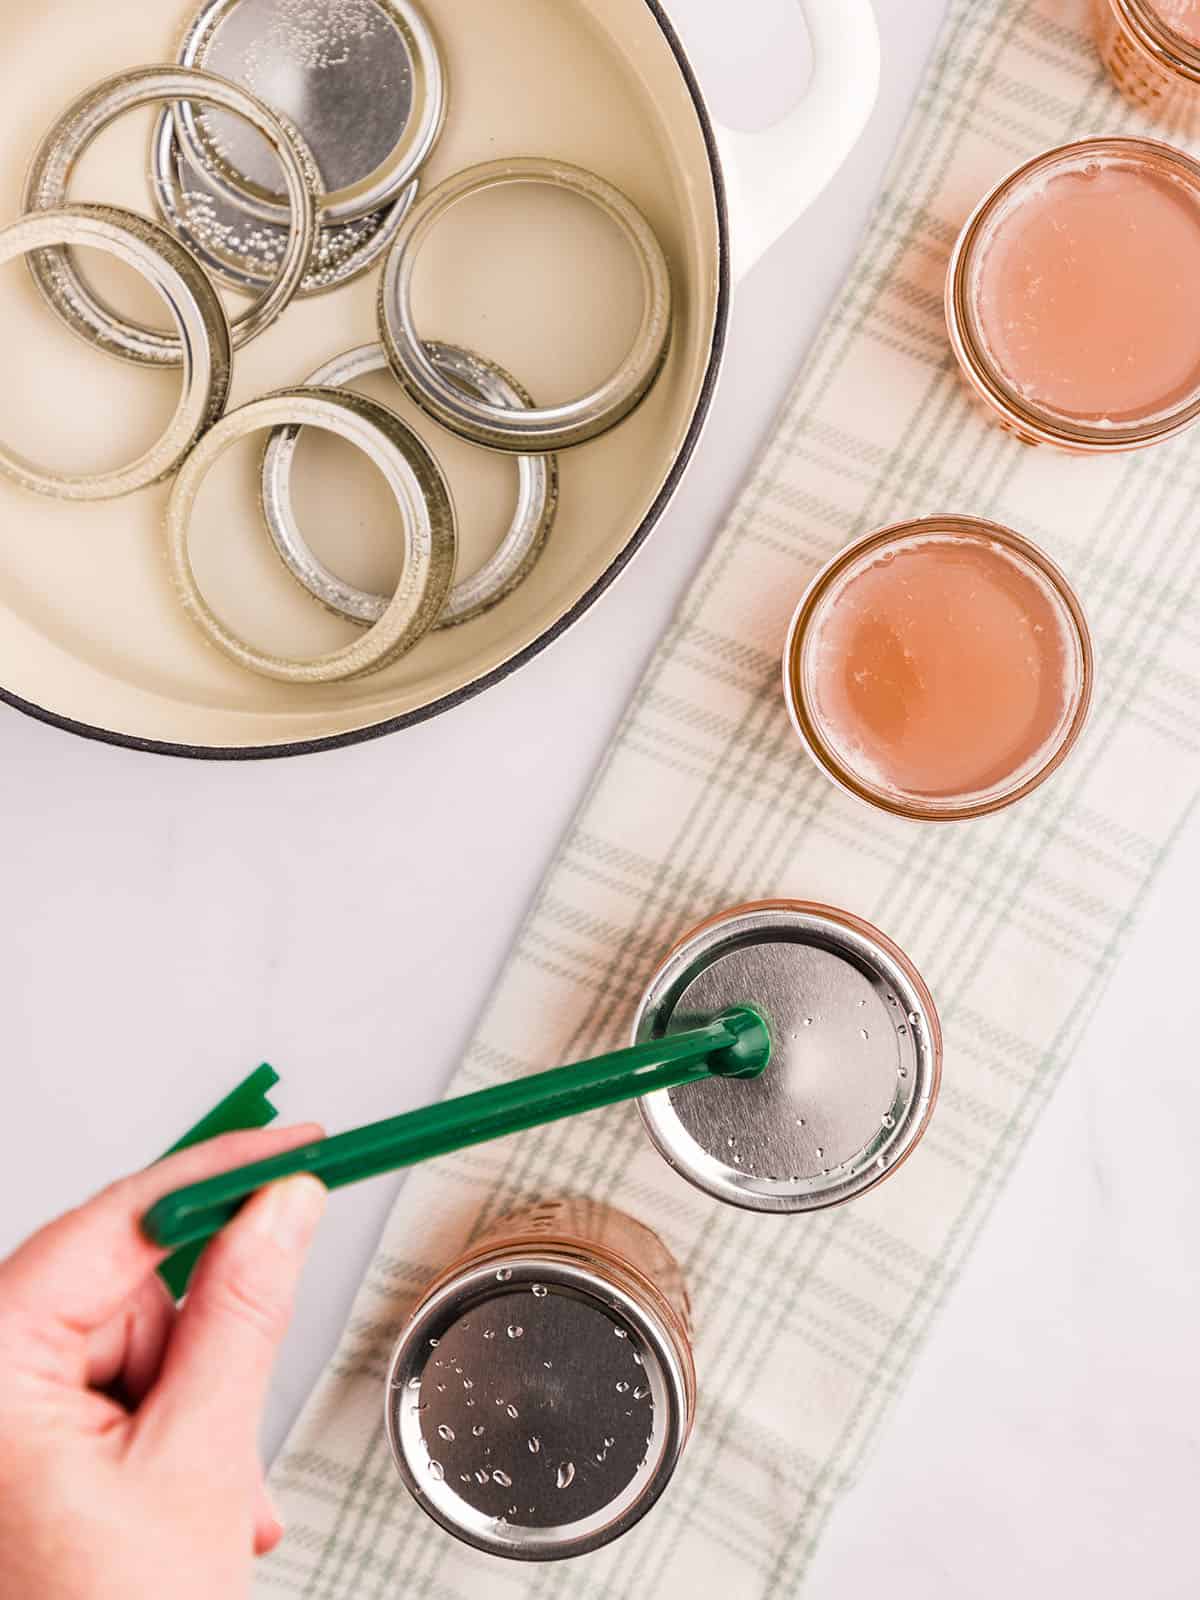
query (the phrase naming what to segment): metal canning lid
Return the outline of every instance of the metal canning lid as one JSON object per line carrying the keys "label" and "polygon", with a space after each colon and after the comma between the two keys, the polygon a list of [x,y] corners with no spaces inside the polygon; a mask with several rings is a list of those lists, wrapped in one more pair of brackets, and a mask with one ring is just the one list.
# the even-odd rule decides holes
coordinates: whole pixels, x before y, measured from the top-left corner
{"label": "metal canning lid", "polygon": [[[290,200],[289,236],[272,285],[230,324],[234,349],[239,349],[272,325],[284,312],[308,271],[316,239],[319,174],[311,154],[295,129],[244,89],[211,74],[174,67],[146,67],[108,77],[78,97],[45,135],[31,163],[23,194],[26,212],[62,208],[77,164],[94,138],[127,111],[191,96],[201,104],[222,106],[258,132],[278,157]],[[29,263],[35,282],[50,307],[81,336],[116,356],[144,365],[185,366],[190,355],[185,337],[164,333],[122,317],[87,286],[69,250],[58,246],[34,254]]]}
{"label": "metal canning lid", "polygon": [[[517,491],[515,509],[508,529],[488,561],[476,572],[455,582],[435,627],[442,628],[462,624],[494,607],[524,580],[540,554],[555,517],[558,503],[558,467],[555,455],[517,456]],[[304,588],[335,614],[367,625],[378,621],[388,606],[388,596],[365,592],[337,577],[317,558],[299,528],[291,498],[291,468],[301,429],[294,427],[274,431],[264,452],[261,502],[268,530],[283,563]],[[437,366],[468,391],[500,404],[526,408],[534,404],[523,388],[497,364],[452,345],[430,342],[426,347]],[[380,343],[356,348],[322,366],[306,380],[306,387],[344,388],[360,377],[390,369],[387,355]]]}
{"label": "metal canning lid", "polygon": [[[415,403],[453,433],[488,448],[519,453],[548,452],[583,444],[615,426],[638,406],[655,383],[666,359],[672,332],[673,303],[670,266],[654,230],[632,201],[611,183],[584,168],[540,157],[516,157],[485,163],[456,174],[421,199],[403,221],[386,257],[378,298],[380,335],[395,375]],[[643,293],[643,313],[633,344],[615,373],[586,395],[556,406],[517,409],[473,396],[435,366],[416,326],[413,299],[414,268],[427,237],[450,209],[488,189],[522,184],[549,185],[577,195],[599,208],[625,235],[639,264]]]}
{"label": "metal canning lid", "polygon": [[[251,215],[228,198],[206,170],[190,161],[176,138],[173,111],[165,108],[158,117],[151,148],[151,178],[155,203],[163,220],[215,278],[240,291],[257,295],[276,278],[287,247],[291,230],[286,223],[266,221]],[[343,223],[323,223],[318,229],[311,262],[295,294],[298,299],[329,292],[367,273],[381,258],[415,199],[419,183],[414,179],[389,206]]]}
{"label": "metal canning lid", "polygon": [[[365,396],[348,391],[297,387],[262,396],[229,414],[207,432],[183,464],[172,487],[166,514],[166,554],[175,587],[183,606],[207,638],[240,666],[281,682],[308,684],[336,682],[380,671],[416,645],[439,616],[452,582],[457,550],[454,507],[439,465],[420,439],[395,413]],[[205,477],[222,455],[240,440],[257,431],[291,425],[314,426],[333,433],[362,450],[381,472],[397,504],[405,555],[399,583],[380,620],[349,644],[310,659],[287,658],[250,646],[215,614],[200,589],[189,555],[189,524]]]}
{"label": "metal canning lid", "polygon": [[766,1018],[772,1032],[773,1058],[762,1078],[751,1081],[717,1079],[648,1096],[638,1104],[647,1131],[660,1152],[682,1176],[717,1199],[752,1210],[788,1213],[815,1210],[856,1198],[887,1176],[913,1149],[926,1129],[940,1081],[941,1032],[932,997],[915,968],[895,945],[871,925],[840,910],[807,902],[779,901],[746,905],[721,914],[690,933],[667,956],[649,984],[634,1027],[637,1041],[681,1029],[734,1003],[754,1004]]}
{"label": "metal canning lid", "polygon": [[[207,0],[189,27],[180,49],[181,65],[204,68],[246,86],[292,121],[310,144],[324,180],[322,222],[345,223],[387,207],[399,197],[429,155],[441,131],[446,109],[445,71],[434,35],[421,9],[410,0]],[[278,191],[278,174],[260,143],[227,118],[207,113],[199,117],[186,100],[176,109],[176,133],[192,165],[205,171],[225,198],[246,215],[286,226],[289,208]]]}
{"label": "metal canning lid", "polygon": [[43,270],[59,285],[61,314],[71,330],[91,338],[85,309],[81,309],[66,283],[55,277],[68,247],[91,246],[114,256],[143,275],[168,304],[183,351],[182,392],[177,408],[160,439],[132,464],[110,471],[81,474],[58,473],[33,463],[0,445],[0,469],[33,492],[76,500],[100,500],[126,495],[172,475],[225,410],[232,378],[232,339],[228,320],[217,293],[196,261],[167,231],[147,219],[115,207],[78,204],[57,209],[32,211],[0,231],[0,265],[20,255],[43,257]]}
{"label": "metal canning lid", "polygon": [[582,1554],[617,1539],[645,1514],[664,1489],[681,1454],[691,1422],[688,1377],[678,1348],[632,1277],[602,1268],[582,1251],[548,1243],[543,1250],[517,1246],[478,1257],[427,1295],[404,1328],[392,1358],[385,1400],[386,1429],[398,1471],[420,1505],[447,1530],[481,1551],[520,1560],[553,1560]]}

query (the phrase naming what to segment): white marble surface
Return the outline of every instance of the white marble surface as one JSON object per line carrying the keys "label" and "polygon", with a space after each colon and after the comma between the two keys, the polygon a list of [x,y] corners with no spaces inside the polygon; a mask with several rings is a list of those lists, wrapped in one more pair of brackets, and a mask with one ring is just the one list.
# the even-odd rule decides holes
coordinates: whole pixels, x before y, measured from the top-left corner
{"label": "white marble surface", "polygon": [[[337,1129],[432,1098],[447,1081],[523,912],[654,643],[736,487],[852,254],[944,10],[944,0],[876,0],[884,37],[884,91],[869,133],[833,188],[751,278],[737,304],[727,369],[703,452],[670,514],[628,576],[556,648],[480,701],[388,741],[296,762],[234,767],[177,763],[85,743],[0,709],[0,1039],[7,1139],[0,1249],[117,1172],[146,1160],[265,1054],[284,1072],[284,1115],[321,1117]],[[1200,872],[1200,823],[1163,881],[1100,1017],[984,1234],[859,1487],[843,1501],[821,1549],[810,1592],[822,1596],[956,1597],[1194,1595],[1200,1585],[1192,1516],[1200,1459],[1195,1350],[1200,1349],[1200,1177],[1191,1156],[1200,1000],[1193,972],[1193,888]],[[382,1181],[336,1197],[317,1247],[276,1383],[265,1439],[273,1451],[330,1351],[397,1184]],[[697,34],[718,109],[730,120],[760,118],[786,104],[794,56],[748,29],[729,44],[723,0],[675,0],[682,26]],[[752,0],[756,19],[787,29],[791,0]]]}

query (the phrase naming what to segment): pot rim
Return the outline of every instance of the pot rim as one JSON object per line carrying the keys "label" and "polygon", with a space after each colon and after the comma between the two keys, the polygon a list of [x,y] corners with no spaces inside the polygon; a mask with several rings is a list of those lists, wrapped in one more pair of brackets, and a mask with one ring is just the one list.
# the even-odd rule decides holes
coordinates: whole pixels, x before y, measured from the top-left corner
{"label": "pot rim", "polygon": [[717,300],[708,363],[688,429],[657,497],[620,551],[589,588],[555,622],[507,660],[463,686],[420,707],[368,725],[327,736],[268,745],[212,746],[146,738],[86,723],[26,699],[0,684],[0,702],[38,721],[89,740],[148,753],[185,759],[235,762],[278,759],[335,750],[371,741],[429,720],[464,703],[510,676],[544,651],[588,611],[632,561],[664,513],[690,463],[709,414],[727,339],[731,294],[729,205],[714,125],[684,46],[660,0],[644,0],[674,57],[696,112],[712,178],[718,235]]}

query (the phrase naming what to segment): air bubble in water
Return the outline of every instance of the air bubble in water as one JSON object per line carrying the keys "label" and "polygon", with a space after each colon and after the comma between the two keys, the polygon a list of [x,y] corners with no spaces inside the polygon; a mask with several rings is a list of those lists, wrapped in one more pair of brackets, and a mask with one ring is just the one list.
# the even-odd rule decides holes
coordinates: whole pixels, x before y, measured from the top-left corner
{"label": "air bubble in water", "polygon": [[573,1462],[568,1461],[560,1464],[557,1469],[556,1482],[558,1489],[562,1490],[570,1486],[575,1476],[575,1467]]}

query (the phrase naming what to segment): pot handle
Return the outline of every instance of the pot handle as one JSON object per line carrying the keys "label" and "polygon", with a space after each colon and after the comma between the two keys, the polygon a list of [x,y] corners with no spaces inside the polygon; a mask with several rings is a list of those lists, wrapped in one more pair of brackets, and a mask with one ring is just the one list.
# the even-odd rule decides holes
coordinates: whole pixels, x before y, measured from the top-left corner
{"label": "pot handle", "polygon": [[870,0],[801,0],[811,40],[814,63],[810,84],[801,103],[774,126],[755,133],[718,128],[717,139],[729,191],[732,216],[732,267],[735,281],[742,278],[821,193],[854,147],[873,107],[879,84],[880,50],[878,31]]}

